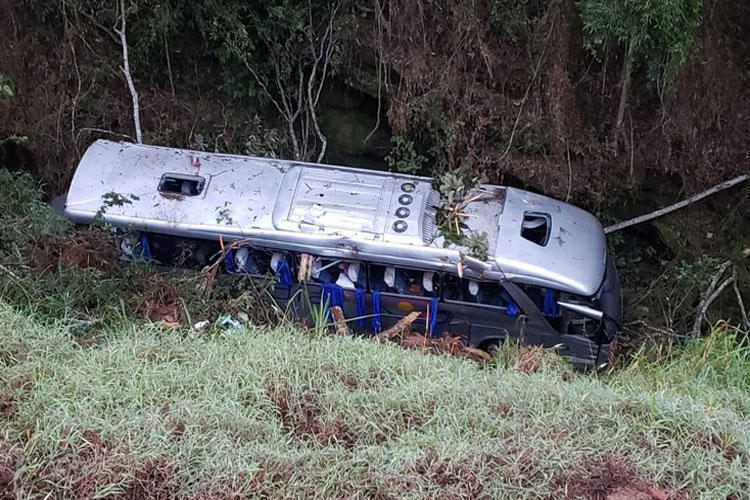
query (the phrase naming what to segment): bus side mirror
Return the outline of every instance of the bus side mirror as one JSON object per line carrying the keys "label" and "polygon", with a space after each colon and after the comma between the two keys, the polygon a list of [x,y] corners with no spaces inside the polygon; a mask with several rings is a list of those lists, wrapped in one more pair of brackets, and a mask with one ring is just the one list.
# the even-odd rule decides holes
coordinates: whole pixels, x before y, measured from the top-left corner
{"label": "bus side mirror", "polygon": [[561,308],[575,312],[583,316],[599,321],[603,319],[604,314],[603,312],[588,306],[584,305],[560,301],[557,302]]}

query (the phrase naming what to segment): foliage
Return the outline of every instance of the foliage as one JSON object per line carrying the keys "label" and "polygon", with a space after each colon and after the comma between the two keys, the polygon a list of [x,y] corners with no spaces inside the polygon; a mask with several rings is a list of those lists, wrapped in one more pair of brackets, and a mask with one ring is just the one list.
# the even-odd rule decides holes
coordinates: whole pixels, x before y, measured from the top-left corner
{"label": "foliage", "polygon": [[[317,124],[305,122],[318,111],[319,88],[340,66],[342,48],[339,42],[352,36],[356,28],[357,16],[350,0],[304,2],[297,0],[285,0],[277,2],[249,2],[238,0],[149,0],[145,1],[127,0],[127,8],[131,65],[136,79],[148,79],[164,85],[168,81],[173,90],[175,81],[185,89],[217,88],[230,98],[256,105],[274,104],[278,116],[288,122],[285,127],[296,157],[307,159],[315,147],[306,148],[308,139],[314,144],[320,139]],[[72,0],[61,3],[54,0],[24,0],[30,9],[44,23],[69,29],[73,26],[83,40],[94,37],[113,38],[111,26],[115,25],[119,15],[115,2],[104,0]],[[111,50],[106,68],[119,69],[119,53]]]}
{"label": "foliage", "polygon": [[750,393],[750,346],[747,342],[748,333],[731,326],[724,321],[718,321],[706,338],[689,338],[684,345],[667,348],[664,356],[655,361],[649,359],[645,347],[633,356],[625,370],[645,377],[653,387],[671,387],[690,395],[705,397],[717,388],[731,388],[730,392],[725,402],[745,413],[750,412],[750,401],[735,397],[734,390]]}
{"label": "foliage", "polygon": [[12,82],[10,78],[0,73],[0,99],[7,99],[13,97],[14,94],[13,89]]}
{"label": "foliage", "polygon": [[525,35],[534,21],[541,17],[544,12],[547,5],[547,0],[492,0],[490,3],[490,12],[488,20],[489,27],[492,32],[506,39],[516,42]]}
{"label": "foliage", "polygon": [[461,121],[452,118],[448,103],[448,97],[441,91],[435,90],[418,97],[410,106],[407,119],[408,129],[414,137],[435,160],[436,164],[454,166],[457,142],[465,124]]}
{"label": "foliage", "polygon": [[578,4],[585,31],[588,36],[587,46],[591,52],[601,57],[604,55],[607,46],[619,45],[637,61],[643,61],[647,66],[650,79],[655,82],[665,76],[667,80],[671,79],[679,68],[687,59],[693,47],[700,25],[703,0],[580,0]]}
{"label": "foliage", "polygon": [[717,271],[722,261],[717,258],[704,255],[694,262],[681,261],[676,269],[676,279],[686,288],[694,288],[704,286],[711,281],[712,278]]}
{"label": "foliage", "polygon": [[465,217],[464,210],[477,194],[477,188],[479,184],[479,177],[471,174],[469,167],[465,166],[453,171],[447,171],[434,178],[434,187],[439,193],[441,200],[441,205],[437,208],[436,219],[438,230],[438,234],[443,237],[445,246],[454,245],[465,247],[473,257],[486,261],[488,244],[486,234],[467,234],[468,226],[464,221]]}
{"label": "foliage", "polygon": [[465,244],[471,256],[482,261],[486,261],[489,257],[488,252],[488,247],[489,243],[486,232],[479,233],[473,233],[465,238]]}
{"label": "foliage", "polygon": [[385,158],[387,165],[391,169],[401,173],[413,175],[419,173],[427,161],[425,157],[417,153],[414,146],[414,142],[407,139],[402,136],[396,136],[391,139],[392,146],[391,150]]}
{"label": "foliage", "polygon": [[54,213],[42,200],[42,193],[36,181],[27,173],[12,172],[6,169],[0,168],[0,256],[5,257],[28,252],[30,246],[37,238],[60,234],[70,227],[69,221],[65,218]]}

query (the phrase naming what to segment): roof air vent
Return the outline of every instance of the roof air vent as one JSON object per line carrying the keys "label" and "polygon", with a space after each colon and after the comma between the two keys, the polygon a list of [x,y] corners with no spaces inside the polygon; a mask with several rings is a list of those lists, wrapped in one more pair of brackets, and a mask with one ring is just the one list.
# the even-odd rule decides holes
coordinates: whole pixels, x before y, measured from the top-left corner
{"label": "roof air vent", "polygon": [[412,203],[413,199],[412,195],[407,194],[403,194],[398,198],[398,202],[402,205],[408,205]]}
{"label": "roof air vent", "polygon": [[546,246],[549,239],[551,228],[551,219],[549,214],[534,212],[525,212],[524,214],[521,232],[521,236],[525,239],[541,246]]}
{"label": "roof air vent", "polygon": [[408,218],[410,214],[410,210],[408,208],[404,207],[399,207],[396,211],[395,213],[397,217],[402,218]]}
{"label": "roof air vent", "polygon": [[160,179],[157,190],[162,193],[191,196],[197,196],[202,192],[206,182],[204,178],[200,176],[175,173],[164,173]]}
{"label": "roof air vent", "polygon": [[401,220],[399,220],[393,223],[393,230],[397,233],[401,233],[405,232],[408,226],[406,222]]}

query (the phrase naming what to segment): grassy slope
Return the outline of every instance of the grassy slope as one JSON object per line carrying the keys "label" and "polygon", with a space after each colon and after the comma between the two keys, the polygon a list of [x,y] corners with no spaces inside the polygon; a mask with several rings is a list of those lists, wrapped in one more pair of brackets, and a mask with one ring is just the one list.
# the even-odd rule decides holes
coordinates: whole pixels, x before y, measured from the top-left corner
{"label": "grassy slope", "polygon": [[16,475],[9,488],[21,499],[53,492],[55,497],[90,498],[121,494],[126,498],[169,498],[173,495],[200,498],[229,498],[230,492],[276,497],[364,497],[557,498],[577,494],[602,499],[608,490],[595,481],[632,474],[665,491],[681,490],[683,497],[746,498],[750,487],[748,476],[750,395],[743,372],[734,372],[735,362],[716,359],[701,347],[687,352],[670,366],[636,366],[610,376],[585,376],[550,366],[530,375],[502,366],[483,367],[471,362],[421,353],[352,338],[306,336],[288,329],[247,331],[228,338],[217,334],[185,335],[130,323],[103,333],[97,343],[80,345],[67,325],[44,326],[0,303],[0,409],[0,466],[0,480]]}

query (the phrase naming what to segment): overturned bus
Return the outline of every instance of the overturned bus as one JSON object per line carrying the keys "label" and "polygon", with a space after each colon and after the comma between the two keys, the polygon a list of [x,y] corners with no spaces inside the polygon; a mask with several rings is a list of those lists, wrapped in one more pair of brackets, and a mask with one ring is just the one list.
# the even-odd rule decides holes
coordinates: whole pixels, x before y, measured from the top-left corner
{"label": "overturned bus", "polygon": [[[606,363],[620,320],[620,286],[601,225],[593,215],[562,202],[514,188],[484,184],[462,209],[467,232],[486,235],[486,257],[479,259],[463,247],[445,242],[435,218],[443,202],[428,178],[334,166],[174,149],[99,140],[89,147],[78,166],[67,196],[64,213],[77,224],[88,224],[97,218],[138,238],[135,244],[122,244],[123,251],[173,266],[178,262],[201,266],[217,255],[220,243],[240,242],[222,261],[223,270],[274,280],[273,295],[282,307],[290,306],[304,316],[306,308],[293,305],[304,288],[311,303],[340,305],[356,330],[366,334],[386,329],[414,310],[422,313],[412,328],[433,336],[461,334],[469,345],[491,351],[507,338],[554,349],[578,365],[598,367]],[[297,280],[300,261],[311,270]],[[191,247],[188,257],[181,249]]]}

